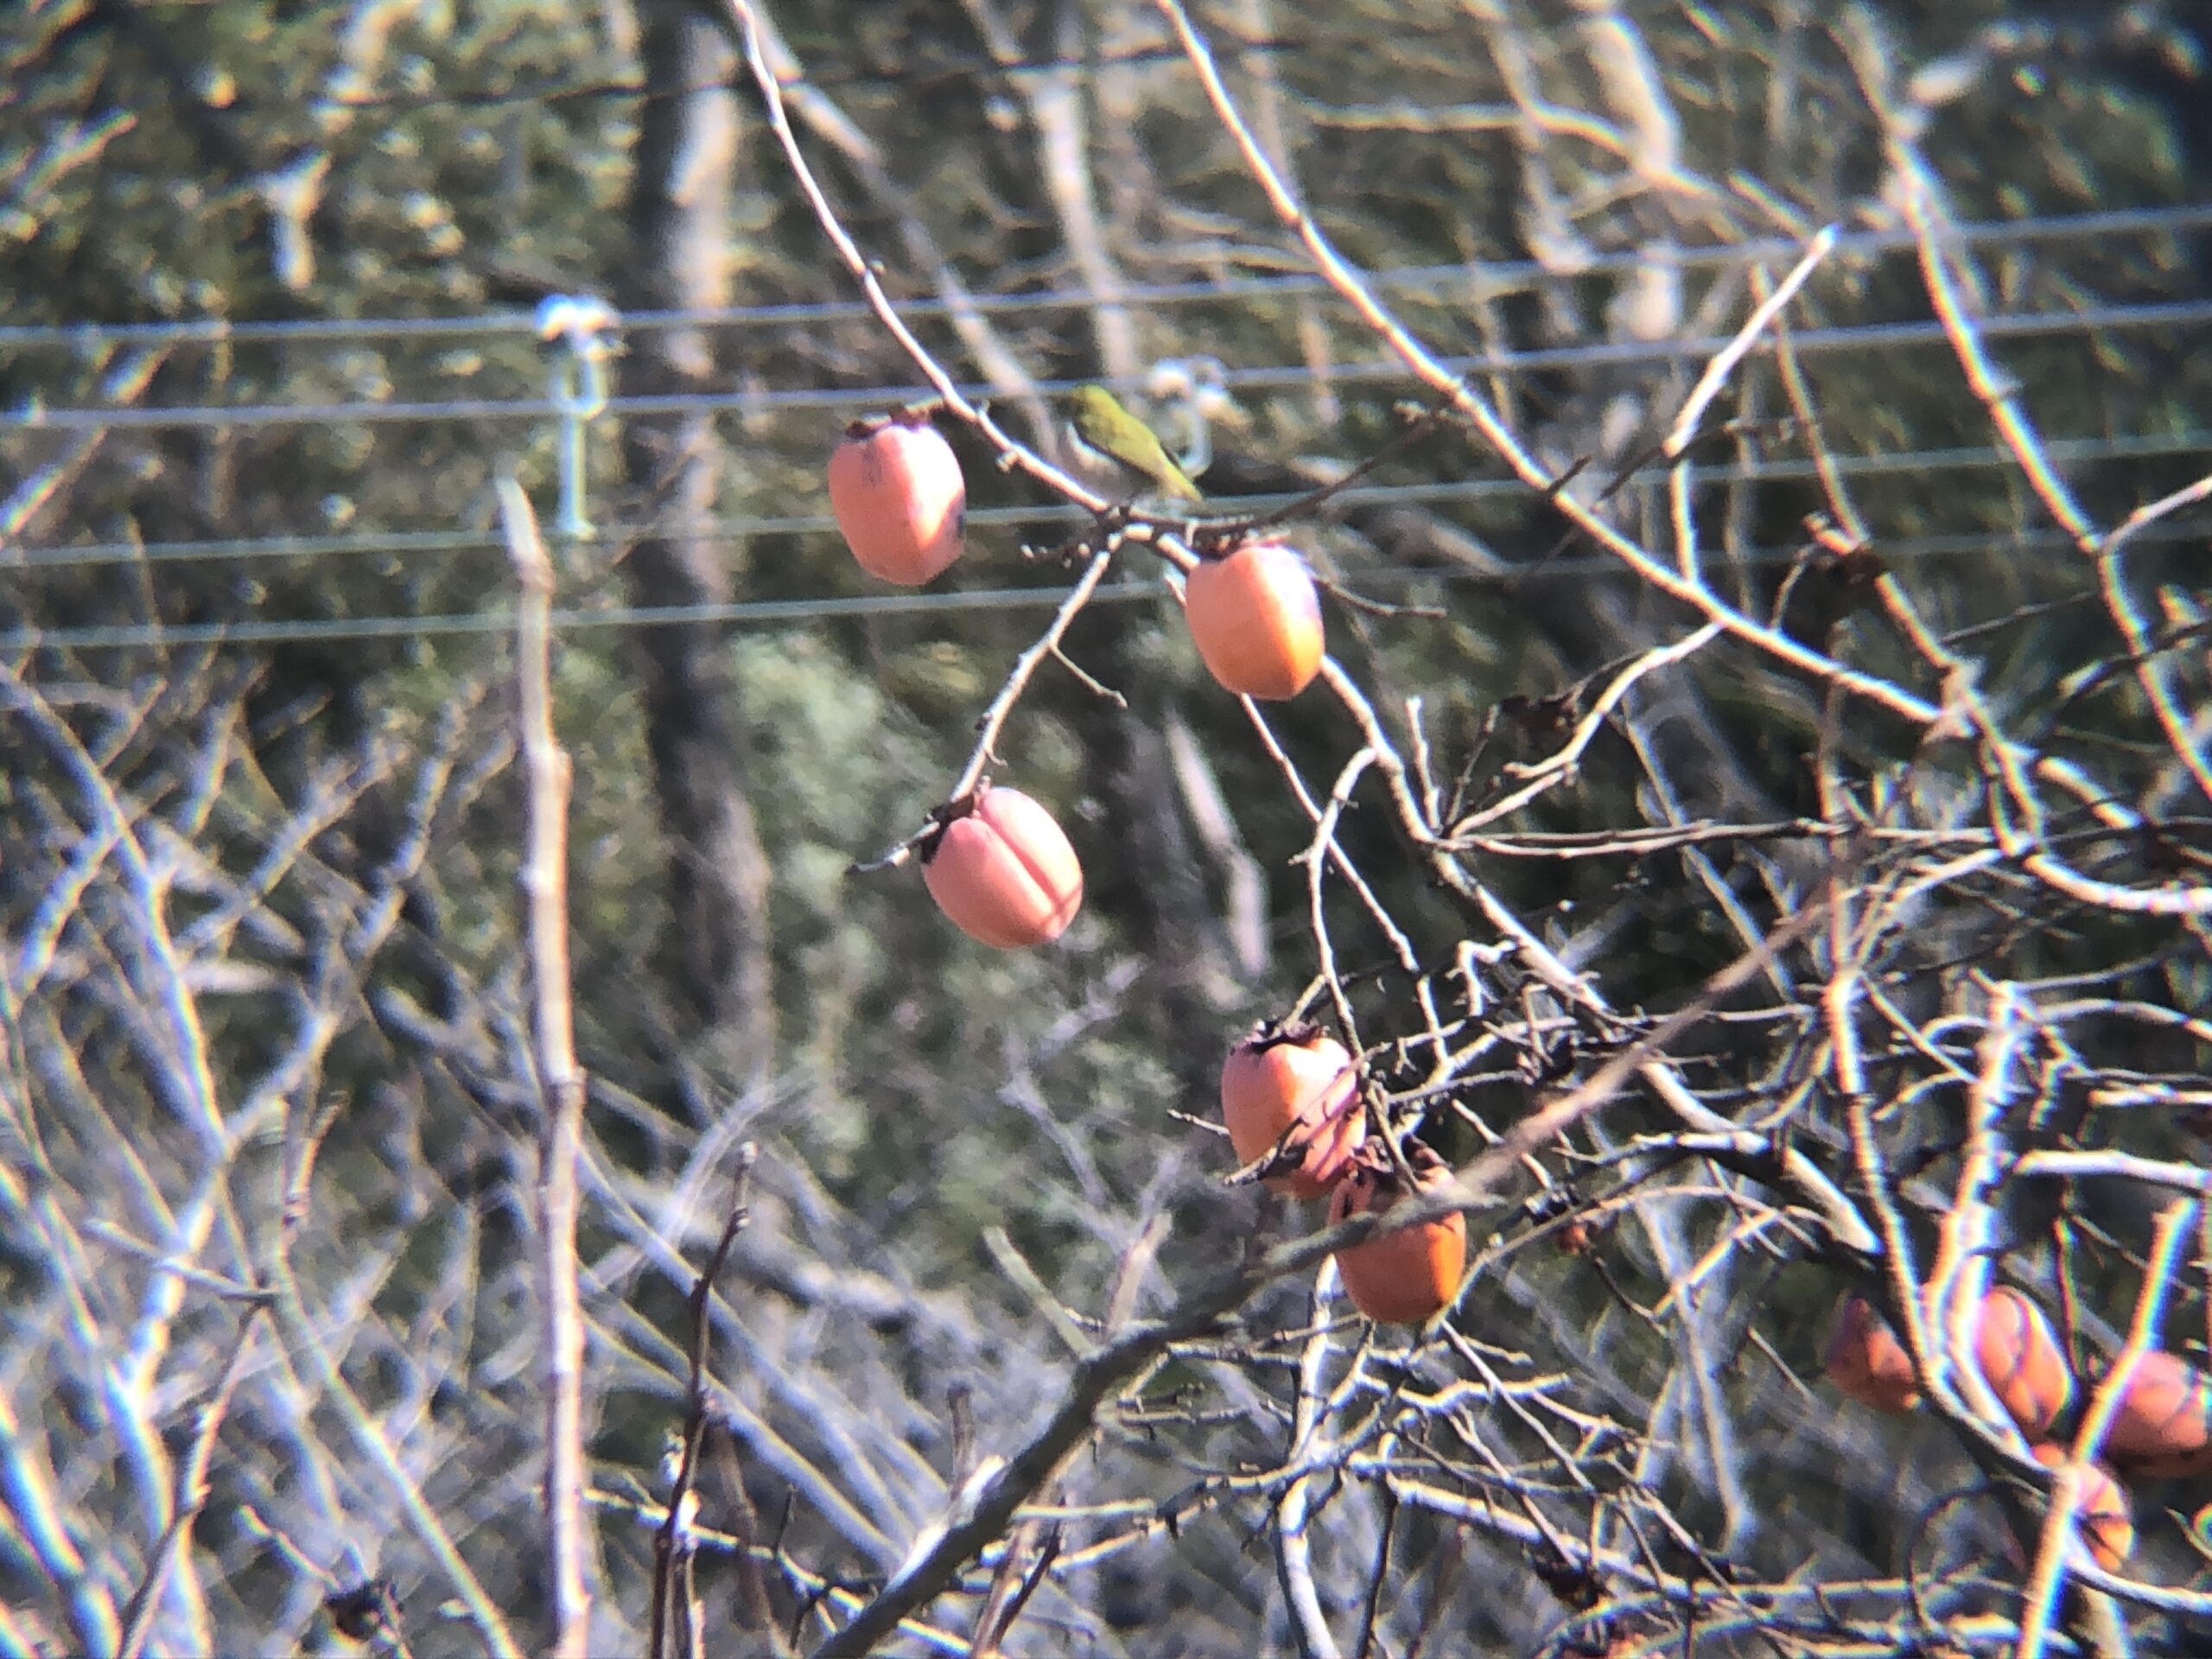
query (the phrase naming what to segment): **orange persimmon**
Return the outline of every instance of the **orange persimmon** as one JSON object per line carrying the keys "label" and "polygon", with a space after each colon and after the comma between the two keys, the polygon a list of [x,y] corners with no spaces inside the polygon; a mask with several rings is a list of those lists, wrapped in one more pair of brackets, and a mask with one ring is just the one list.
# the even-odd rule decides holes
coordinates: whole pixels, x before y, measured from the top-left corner
{"label": "orange persimmon", "polygon": [[2169,1351],[2153,1351],[2141,1355],[2114,1414],[2101,1453],[2116,1467],[2132,1474],[2157,1478],[2212,1473],[2212,1389],[2204,1374]]}
{"label": "orange persimmon", "polygon": [[1285,1151],[1304,1148],[1298,1167],[1265,1179],[1270,1189],[1302,1198],[1319,1198],[1328,1191],[1365,1135],[1365,1116],[1359,1099],[1357,1069],[1344,1046],[1313,1026],[1262,1027],[1232,1050],[1223,1065],[1219,1086],[1224,1121],[1239,1165],[1252,1163],[1290,1135]]}
{"label": "orange persimmon", "polygon": [[[2076,1513],[2076,1529],[2097,1564],[2107,1572],[2118,1573],[2131,1553],[2135,1535],[2126,1494],[2111,1471],[2101,1464],[2093,1462],[2085,1465]],[[2054,1445],[2042,1444],[2031,1448],[2037,1461],[2056,1471],[2066,1463],[2066,1451]]]}
{"label": "orange persimmon", "polygon": [[1265,701],[1293,697],[1312,682],[1324,656],[1324,628],[1318,594],[1304,558],[1284,543],[1262,541],[1246,543],[1224,557],[1203,559],[1186,576],[1185,608],[1192,639],[1209,671],[1227,690]]}
{"label": "orange persimmon", "polygon": [[[1379,1323],[1421,1325],[1451,1305],[1465,1269],[1465,1227],[1463,1215],[1456,1214],[1382,1232],[1338,1252],[1336,1259],[1345,1294],[1361,1313]],[[1386,1211],[1405,1195],[1399,1178],[1379,1147],[1370,1146],[1355,1159],[1331,1195],[1329,1219],[1332,1225],[1359,1214]],[[1434,1192],[1450,1183],[1450,1173],[1440,1159],[1420,1143],[1408,1141],[1403,1149],[1421,1193]]]}
{"label": "orange persimmon", "polygon": [[986,785],[921,853],[924,883],[941,910],[963,931],[985,944],[1008,950],[1049,942],[1064,931],[1081,906],[1084,877],[1077,855],[1060,827],[1046,808],[1016,790]]}
{"label": "orange persimmon", "polygon": [[1894,1414],[1908,1412],[1918,1405],[1923,1396],[1910,1355],[1872,1304],[1863,1295],[1848,1294],[1839,1302],[1823,1355],[1825,1375],[1844,1395],[1876,1409]]}
{"label": "orange persimmon", "polygon": [[908,410],[849,425],[828,463],[827,483],[833,516],[856,561],[874,576],[904,586],[920,586],[941,573],[963,550],[965,507],[964,476],[950,444],[921,412]]}
{"label": "orange persimmon", "polygon": [[2024,1294],[2005,1286],[1988,1291],[1980,1310],[1975,1357],[1983,1375],[2000,1402],[2031,1441],[2045,1433],[2073,1399],[2074,1380],[2066,1358],[2041,1310]]}

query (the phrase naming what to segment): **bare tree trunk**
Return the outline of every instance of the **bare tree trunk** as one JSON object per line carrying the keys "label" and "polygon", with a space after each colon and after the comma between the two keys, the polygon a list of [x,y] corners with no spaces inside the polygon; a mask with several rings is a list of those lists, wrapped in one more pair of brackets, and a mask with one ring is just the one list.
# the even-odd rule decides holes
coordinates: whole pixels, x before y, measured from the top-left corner
{"label": "bare tree trunk", "polygon": [[[709,622],[645,629],[639,635],[646,682],[647,734],[668,840],[681,997],[734,1063],[749,1071],[766,1065],[774,1033],[767,929],[767,870],[747,791],[723,629]],[[728,303],[729,200],[740,137],[741,110],[730,87],[737,60],[723,25],[683,0],[638,0],[641,54],[647,85],[690,90],[643,103],[630,217],[639,248],[624,305],[632,308],[702,308]],[[625,562],[635,602],[645,607],[713,604],[730,598],[733,550],[711,534],[723,454],[709,416],[683,413],[633,419],[624,439],[627,477],[669,533],[639,542]],[[626,392],[650,395],[702,391],[715,380],[713,341],[703,329],[658,329],[633,339],[623,376]]]}
{"label": "bare tree trunk", "polygon": [[1105,895],[1125,879],[1103,871],[1097,879],[1102,896],[1124,920],[1151,966],[1138,1003],[1160,1048],[1188,1089],[1202,1096],[1211,1088],[1221,1061],[1220,1033],[1224,1014],[1243,999],[1243,988],[1226,947],[1216,906],[1207,892],[1201,855],[1183,811],[1168,744],[1162,734],[1169,714],[1129,650],[1126,619],[1096,668],[1129,699],[1126,712],[1097,705],[1088,725],[1092,753],[1099,757],[1110,844],[1123,850],[1122,867],[1143,874],[1112,899]]}

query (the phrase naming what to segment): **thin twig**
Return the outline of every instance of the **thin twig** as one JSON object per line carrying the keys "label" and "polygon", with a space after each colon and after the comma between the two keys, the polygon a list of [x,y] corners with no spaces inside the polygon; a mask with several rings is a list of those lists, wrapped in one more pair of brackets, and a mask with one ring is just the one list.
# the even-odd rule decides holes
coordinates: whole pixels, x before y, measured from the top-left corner
{"label": "thin twig", "polygon": [[244,1375],[267,1311],[266,1306],[255,1306],[242,1319],[232,1350],[213,1395],[201,1407],[190,1449],[178,1473],[175,1510],[155,1550],[152,1566],[126,1605],[122,1640],[117,1650],[119,1659],[137,1659],[152,1634],[155,1613],[178,1555],[188,1547],[191,1530],[207,1499],[207,1469],[233,1392]]}
{"label": "thin twig", "polygon": [[[977,740],[968,760],[949,793],[947,805],[961,802],[973,794],[995,756],[996,743],[1007,718],[1042,662],[1058,655],[1066,629],[1086,606],[1110,564],[1117,544],[1111,541],[1095,553],[1080,579],[1068,593],[1044,633],[1018,657],[1001,690],[977,723]],[[920,828],[879,858],[849,866],[848,874],[872,874],[905,864],[938,827],[942,809]]]}
{"label": "thin twig", "polygon": [[[696,1501],[694,1488],[700,1451],[708,1424],[707,1374],[712,1329],[709,1302],[716,1282],[739,1235],[750,1223],[749,1184],[759,1154],[757,1144],[748,1140],[735,1148],[730,1205],[722,1231],[695,1281],[689,1299],[691,1325],[686,1412],[677,1463],[664,1519],[655,1536],[653,1584],[648,1653],[650,1659],[665,1659],[666,1618],[673,1589],[672,1569],[680,1554],[688,1554],[688,1541],[679,1535]],[[786,1650],[779,1627],[771,1626],[767,1633],[779,1652]]]}
{"label": "thin twig", "polygon": [[497,486],[502,533],[519,584],[516,646],[518,708],[526,796],[525,849],[520,879],[526,906],[536,1064],[541,1103],[537,1196],[541,1315],[543,1321],[546,1434],[544,1484],[548,1580],[554,1627],[550,1652],[559,1659],[586,1659],[590,1638],[589,1539],[582,1425],[583,1327],[575,1245],[578,1205],[576,1166],[581,1144],[586,1084],[575,1055],[568,931],[567,823],[572,765],[553,731],[549,628],[554,577],[528,498],[510,476]]}
{"label": "thin twig", "polygon": [[1766,297],[1763,299],[1729,343],[1713,356],[1688,397],[1663,445],[1662,453],[1669,461],[1678,461],[1697,435],[1706,410],[1732,371],[1833,250],[1839,232],[1834,225],[1823,227],[1809,242],[1798,262]]}
{"label": "thin twig", "polygon": [[2035,1561],[2024,1590],[2020,1632],[2013,1659],[2042,1659],[2067,1572],[2069,1552],[2089,1460],[2101,1445],[2139,1359],[2155,1343],[2164,1300],[2171,1288],[2180,1247],[2199,1210],[2199,1201],[2185,1198],[2169,1205],[2158,1214],[2133,1317],[2123,1348],[2090,1402],[2068,1459],[2056,1471],[2052,1493]]}
{"label": "thin twig", "polygon": [[[1313,1578],[1309,1526],[1314,1516],[1313,1497],[1315,1473],[1304,1471],[1287,1485],[1273,1515],[1277,1560],[1291,1620],[1303,1659],[1340,1659],[1340,1649],[1329,1626]],[[1324,1263],[1316,1277],[1310,1305],[1313,1331],[1300,1356],[1287,1462],[1296,1465],[1327,1460],[1332,1454],[1320,1435],[1325,1402],[1322,1376],[1331,1352],[1326,1310],[1338,1277],[1334,1259]]]}

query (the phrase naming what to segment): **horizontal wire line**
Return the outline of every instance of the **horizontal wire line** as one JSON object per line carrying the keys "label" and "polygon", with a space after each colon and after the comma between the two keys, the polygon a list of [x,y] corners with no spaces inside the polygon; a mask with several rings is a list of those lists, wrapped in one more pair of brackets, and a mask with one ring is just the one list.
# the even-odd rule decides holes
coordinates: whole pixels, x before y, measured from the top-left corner
{"label": "horizontal wire line", "polygon": [[[334,97],[327,92],[308,100],[307,108],[319,116],[328,111],[353,121],[379,115],[401,115],[431,110],[498,110],[518,104],[554,105],[594,100],[658,100],[729,91],[726,78],[663,84],[613,75],[594,80],[543,80],[496,91],[487,88],[435,93],[402,92],[368,97]],[[816,90],[937,86],[1001,79],[1012,84],[1041,74],[1071,75],[1089,84],[1100,70],[1155,65],[1181,65],[1187,60],[1179,45],[1109,53],[1090,60],[1059,58],[977,59],[893,72],[835,69],[806,74],[804,84]],[[1228,59],[1289,56],[1311,49],[1308,41],[1288,36],[1275,40],[1230,41],[1220,48]],[[275,100],[242,93],[223,107],[232,117],[264,117],[277,105]],[[1516,118],[1519,112],[1510,106],[1498,106],[1502,118]],[[286,100],[282,108],[289,114],[298,106]]]}
{"label": "horizontal wire line", "polygon": [[[22,324],[0,327],[0,347],[88,348],[109,344],[168,346],[423,338],[537,333],[534,313],[518,310],[441,318],[332,319],[243,322],[218,319],[129,324]],[[1313,295],[1326,291],[1325,280],[1310,272],[1196,283],[1134,285],[1110,296],[1078,289],[971,298],[958,303],[927,297],[898,302],[900,314],[911,319],[961,315],[1014,315],[1039,310],[1118,304],[1163,305]],[[1968,223],[1956,226],[1951,238],[1956,245],[1981,247],[2198,228],[2212,224],[2212,203]],[[1371,273],[1375,286],[1391,291],[1471,286],[1486,293],[1560,278],[1637,270],[1650,261],[1645,251],[1597,252],[1570,272],[1548,270],[1535,261],[1420,265]],[[739,327],[867,320],[873,313],[859,300],[632,312],[620,319],[625,330],[709,327]],[[1744,243],[1684,247],[1669,251],[1683,270],[1797,257],[1802,243],[1770,237]],[[1851,231],[1840,236],[1832,257],[1899,252],[1915,245],[1910,230]]]}
{"label": "horizontal wire line", "polygon": [[[219,429],[278,425],[367,424],[556,418],[563,411],[550,398],[285,405],[30,408],[0,419],[0,430],[79,431],[108,429]],[[1517,375],[1562,369],[1630,365],[1710,356],[1733,339],[1718,335],[1446,357],[1440,360],[1454,373],[1468,376]],[[752,416],[814,409],[880,405],[911,397],[918,387],[881,386],[864,389],[805,389],[611,397],[606,414],[639,416],[735,411]],[[2212,301],[2189,301],[1991,315],[1975,320],[1978,334],[1991,340],[2212,323]],[[1801,355],[1941,342],[1945,337],[1943,324],[1934,320],[1796,330],[1790,342]],[[1402,365],[1380,359],[1333,367],[1327,377],[1333,385],[1407,381]],[[1264,390],[1302,385],[1314,378],[1308,367],[1231,371],[1226,378],[1232,387]],[[1071,389],[1076,382],[1038,382],[1047,395]],[[964,396],[987,399],[992,389],[978,385],[963,387]]]}
{"label": "horizontal wire line", "polygon": [[[149,624],[0,631],[0,653],[13,655],[35,650],[91,650],[157,646],[223,646],[497,634],[512,630],[513,613],[502,609],[487,612],[164,626]],[[1047,608],[1065,601],[1064,588],[1040,587],[776,601],[745,601],[695,606],[559,610],[550,620],[563,632],[716,623],[747,627],[882,615]],[[2063,550],[2075,544],[2063,531],[1993,532],[1916,537],[1878,543],[1882,557],[1891,565],[1974,554],[2000,547],[2020,551]],[[1503,588],[1525,574],[1433,567],[1415,570],[1385,569],[1358,572],[1358,586],[1489,582]],[[1635,573],[1607,555],[1561,557],[1525,572],[1527,581],[1548,582],[1605,574],[1634,580]],[[1162,581],[1127,581],[1099,588],[1093,601],[1124,602],[1166,594]],[[1729,561],[1751,566],[1777,566],[1798,558],[1803,549],[1794,544],[1745,549]],[[2133,546],[2193,540],[2204,533],[2199,526],[2154,524],[2131,539]]]}
{"label": "horizontal wire line", "polygon": [[[509,632],[515,620],[512,610],[481,613],[177,625],[120,625],[54,630],[18,629],[0,633],[0,653],[34,649],[98,649],[145,645],[251,645],[327,640],[479,635]],[[736,601],[689,606],[555,610],[550,619],[555,629],[566,632],[619,626],[660,626],[715,622],[757,626],[782,623],[887,614],[1049,608],[1065,601],[1065,588],[1050,587],[775,601]],[[1092,601],[1123,601],[1166,594],[1163,582],[1141,581],[1105,585],[1096,590]]]}
{"label": "horizontal wire line", "polygon": [[[505,548],[499,536],[490,531],[391,531],[344,536],[219,539],[143,543],[118,543],[10,549],[0,543],[0,570],[90,568],[116,563],[184,564],[224,559],[248,560],[491,551]],[[607,546],[658,537],[734,543],[756,537],[824,535],[836,527],[830,514],[819,513],[713,519],[687,525],[672,522],[603,525],[587,544]],[[1933,475],[2015,465],[2011,454],[1991,446],[1834,457],[1834,470],[1847,478],[1915,473]],[[2107,461],[2212,453],[2212,429],[2201,432],[2117,438],[2049,441],[2043,447],[2053,464],[2078,467]],[[1491,478],[1410,485],[1351,486],[1332,499],[1345,506],[1443,504],[1483,499],[1525,497],[1529,489],[1516,479]],[[1696,476],[1706,486],[1799,481],[1818,477],[1819,465],[1810,459],[1792,457],[1699,468]],[[1071,505],[1039,505],[971,509],[966,520],[971,528],[1073,524],[1089,517]],[[1217,498],[1210,505],[1236,512],[1268,512],[1300,498],[1287,493]],[[1637,469],[1621,483],[1623,490],[1660,483],[1671,469],[1655,466]]]}

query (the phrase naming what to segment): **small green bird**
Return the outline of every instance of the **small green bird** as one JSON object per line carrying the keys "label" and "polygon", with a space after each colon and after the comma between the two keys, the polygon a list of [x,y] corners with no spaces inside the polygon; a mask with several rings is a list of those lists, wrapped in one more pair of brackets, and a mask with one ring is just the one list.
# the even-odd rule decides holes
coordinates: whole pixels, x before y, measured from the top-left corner
{"label": "small green bird", "polygon": [[1123,502],[1146,496],[1172,497],[1196,502],[1204,499],[1201,493],[1151,430],[1103,386],[1089,384],[1074,391],[1068,434],[1079,464],[1112,498]]}

